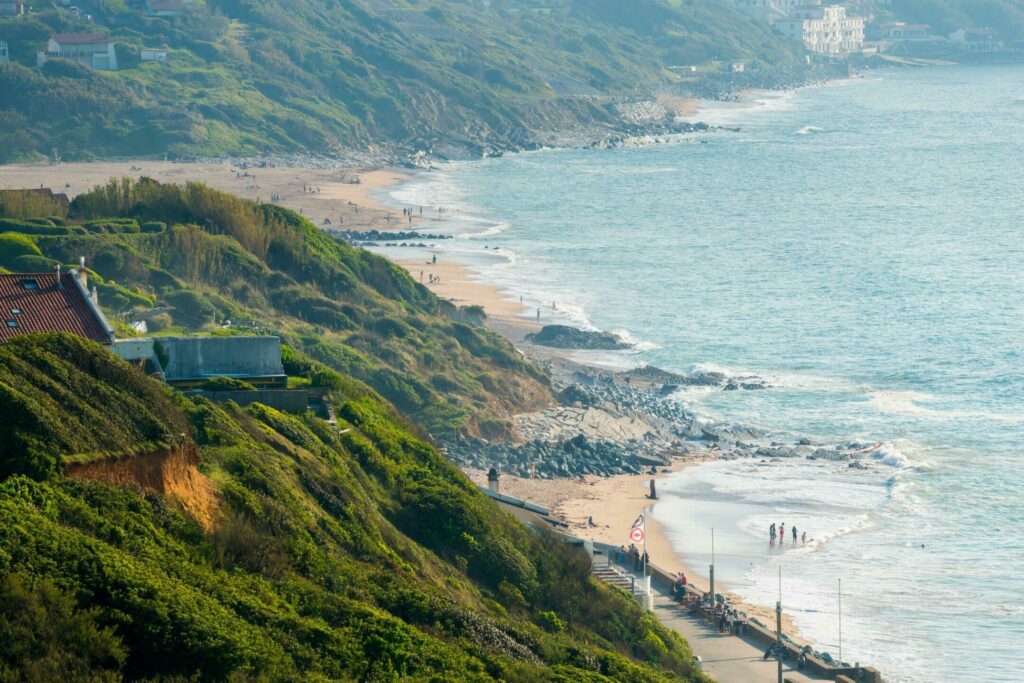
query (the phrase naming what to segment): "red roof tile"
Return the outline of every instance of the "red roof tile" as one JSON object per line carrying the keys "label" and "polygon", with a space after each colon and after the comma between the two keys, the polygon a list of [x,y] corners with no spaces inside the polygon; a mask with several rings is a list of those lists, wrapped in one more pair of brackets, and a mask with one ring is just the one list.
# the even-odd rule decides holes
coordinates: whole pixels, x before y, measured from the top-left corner
{"label": "red roof tile", "polygon": [[108,34],[102,33],[76,34],[78,33],[65,33],[63,34],[51,34],[50,39],[60,44],[87,44],[108,43],[110,39]]}
{"label": "red roof tile", "polygon": [[[103,321],[98,317],[75,281],[75,275],[64,272],[61,276],[62,288],[57,288],[57,273],[0,274],[0,344],[16,336],[40,332],[67,332],[103,343],[111,342]],[[25,283],[33,281],[37,284],[37,288],[26,288]]]}

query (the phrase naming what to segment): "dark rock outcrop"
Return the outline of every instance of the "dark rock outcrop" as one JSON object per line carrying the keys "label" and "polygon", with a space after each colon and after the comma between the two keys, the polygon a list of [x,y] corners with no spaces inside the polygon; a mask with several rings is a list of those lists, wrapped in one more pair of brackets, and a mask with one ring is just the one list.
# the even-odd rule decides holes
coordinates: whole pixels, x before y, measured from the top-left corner
{"label": "dark rock outcrop", "polygon": [[547,347],[578,350],[625,350],[632,347],[616,335],[606,332],[581,330],[570,326],[560,325],[547,325],[539,332],[530,334],[525,337],[527,342]]}

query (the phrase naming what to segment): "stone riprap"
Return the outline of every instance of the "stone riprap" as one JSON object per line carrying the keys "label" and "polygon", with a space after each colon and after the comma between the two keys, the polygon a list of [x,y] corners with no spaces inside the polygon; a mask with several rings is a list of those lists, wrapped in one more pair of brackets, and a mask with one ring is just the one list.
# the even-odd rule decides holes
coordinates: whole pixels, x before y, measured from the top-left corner
{"label": "stone riprap", "polygon": [[[610,375],[604,370],[571,364],[549,366],[561,406],[513,418],[515,439],[509,443],[496,443],[460,435],[443,445],[450,460],[461,467],[483,469],[497,466],[500,471],[524,477],[552,478],[591,475],[639,474],[669,464],[674,456],[718,457],[723,459],[756,458],[767,460],[799,458],[848,462],[851,468],[868,469],[883,455],[879,443],[857,442],[830,445],[814,443],[810,438],[773,433],[749,425],[714,423],[700,420],[672,395],[672,387],[697,384],[730,390],[730,384],[740,382],[719,373],[680,375],[651,367]],[[747,378],[743,383],[767,386],[757,378]],[[625,385],[626,376],[638,381]]]}

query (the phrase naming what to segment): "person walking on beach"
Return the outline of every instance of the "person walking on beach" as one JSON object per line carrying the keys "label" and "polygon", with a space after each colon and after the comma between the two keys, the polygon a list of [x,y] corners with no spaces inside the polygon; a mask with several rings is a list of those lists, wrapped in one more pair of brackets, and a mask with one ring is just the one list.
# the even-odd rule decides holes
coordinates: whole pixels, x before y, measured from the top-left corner
{"label": "person walking on beach", "polygon": [[802,544],[805,545],[806,545],[807,538],[806,531],[803,531],[802,534]]}
{"label": "person walking on beach", "polygon": [[794,545],[797,543],[797,539],[798,533],[797,529],[794,524],[792,528],[792,541]]}
{"label": "person walking on beach", "polygon": [[538,321],[540,321],[541,317],[541,307],[538,307],[536,313],[537,322]]}
{"label": "person walking on beach", "polygon": [[780,544],[784,542],[785,536],[785,525],[784,523],[780,523],[779,530],[779,540]]}
{"label": "person walking on beach", "polygon": [[776,538],[777,533],[776,530],[776,524],[773,522],[770,526],[770,544],[774,545]]}
{"label": "person walking on beach", "polygon": [[432,264],[436,264],[437,262],[437,258],[436,254],[433,254],[432,257]]}

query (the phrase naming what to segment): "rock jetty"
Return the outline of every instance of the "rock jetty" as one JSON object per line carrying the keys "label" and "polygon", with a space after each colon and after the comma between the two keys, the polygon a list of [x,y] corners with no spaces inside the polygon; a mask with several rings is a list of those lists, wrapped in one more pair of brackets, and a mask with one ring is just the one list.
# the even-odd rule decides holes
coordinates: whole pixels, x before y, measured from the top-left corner
{"label": "rock jetty", "polygon": [[554,348],[577,350],[626,350],[632,347],[618,336],[607,332],[581,330],[570,326],[562,325],[546,325],[539,332],[526,335],[525,340],[529,343]]}

